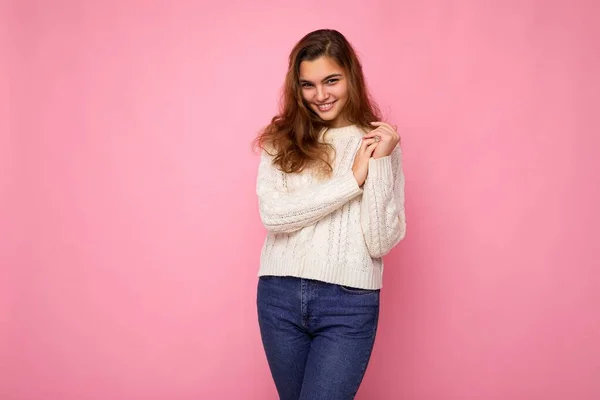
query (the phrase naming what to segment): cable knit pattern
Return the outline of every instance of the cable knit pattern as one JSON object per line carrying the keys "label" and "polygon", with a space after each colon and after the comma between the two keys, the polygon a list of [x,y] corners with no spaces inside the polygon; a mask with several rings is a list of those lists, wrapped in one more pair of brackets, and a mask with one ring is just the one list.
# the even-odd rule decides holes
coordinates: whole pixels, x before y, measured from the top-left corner
{"label": "cable knit pattern", "polygon": [[322,140],[332,144],[335,150],[332,177],[323,179],[311,170],[290,174],[282,173],[272,162],[272,155],[263,150],[259,164],[256,188],[261,219],[268,232],[263,245],[258,276],[269,275],[294,276],[365,289],[380,289],[382,285],[383,261],[381,257],[386,254],[404,237],[405,229],[404,206],[404,178],[401,166],[401,153],[398,146],[391,155],[377,160],[371,159],[369,165],[369,176],[363,188],[359,187],[352,171],[354,157],[361,143],[364,132],[354,125],[342,128],[330,129],[322,133]]}
{"label": "cable knit pattern", "polygon": [[402,168],[402,154],[400,146],[396,146],[391,155],[377,159],[371,158],[369,162],[369,173],[365,182],[361,205],[361,223],[365,238],[365,242],[371,256],[377,258],[385,255],[404,238],[406,231],[406,225],[404,203],[404,174]]}

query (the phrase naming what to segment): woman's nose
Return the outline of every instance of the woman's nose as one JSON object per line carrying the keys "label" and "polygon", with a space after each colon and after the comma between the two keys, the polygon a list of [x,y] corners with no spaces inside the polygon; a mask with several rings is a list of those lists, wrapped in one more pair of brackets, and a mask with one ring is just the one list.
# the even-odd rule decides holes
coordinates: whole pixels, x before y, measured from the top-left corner
{"label": "woman's nose", "polygon": [[328,95],[324,87],[317,87],[317,95],[316,99],[318,102],[322,102],[328,98]]}

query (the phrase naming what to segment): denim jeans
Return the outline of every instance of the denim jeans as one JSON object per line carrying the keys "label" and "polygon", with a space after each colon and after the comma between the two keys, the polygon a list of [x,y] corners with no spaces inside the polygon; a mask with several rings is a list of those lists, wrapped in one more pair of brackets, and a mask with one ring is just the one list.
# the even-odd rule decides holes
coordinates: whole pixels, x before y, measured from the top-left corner
{"label": "denim jeans", "polygon": [[257,310],[262,341],[271,373],[281,400],[349,400],[354,399],[367,367],[373,347],[378,323],[380,291],[359,289],[313,280],[290,277],[263,276],[259,278],[257,292]]}

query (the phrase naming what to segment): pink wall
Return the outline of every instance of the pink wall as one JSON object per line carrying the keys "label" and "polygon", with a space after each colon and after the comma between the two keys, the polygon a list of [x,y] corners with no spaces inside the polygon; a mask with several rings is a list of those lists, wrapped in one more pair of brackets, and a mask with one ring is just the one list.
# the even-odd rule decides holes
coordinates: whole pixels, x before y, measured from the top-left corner
{"label": "pink wall", "polygon": [[7,373],[12,355],[9,356],[9,329],[13,329],[13,325],[9,326],[12,292],[9,283],[9,272],[17,268],[16,261],[14,256],[15,232],[10,230],[16,225],[11,208],[14,204],[14,190],[13,186],[15,172],[13,168],[15,154],[9,133],[9,70],[11,51],[9,36],[9,10],[6,4],[0,2],[0,399],[7,399],[8,384]]}
{"label": "pink wall", "polygon": [[254,190],[257,160],[249,145],[257,130],[273,116],[290,46],[309,30],[330,26],[343,31],[361,52],[369,83],[386,114],[402,128],[406,156],[408,237],[387,259],[381,322],[375,352],[358,399],[456,400],[588,400],[600,398],[600,297],[598,183],[599,118],[596,113],[600,94],[598,6],[595,1],[372,1],[285,2],[275,1],[164,2],[126,1],[82,2],[66,1],[12,2],[11,140],[0,135],[3,229],[13,232],[2,244],[1,280],[8,283],[0,298],[3,378],[0,397],[8,400],[153,399],[276,399],[260,342],[255,311],[256,270],[264,232],[259,220]]}

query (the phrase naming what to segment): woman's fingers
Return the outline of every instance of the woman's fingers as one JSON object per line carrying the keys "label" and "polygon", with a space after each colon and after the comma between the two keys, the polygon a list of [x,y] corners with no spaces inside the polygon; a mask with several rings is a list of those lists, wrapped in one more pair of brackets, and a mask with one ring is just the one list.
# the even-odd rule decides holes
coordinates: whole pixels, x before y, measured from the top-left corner
{"label": "woman's fingers", "polygon": [[365,156],[365,160],[369,159],[380,142],[379,142],[372,138],[368,139],[362,141],[360,152]]}
{"label": "woman's fingers", "polygon": [[375,136],[379,136],[381,137],[389,135],[389,132],[386,131],[380,128],[378,128],[364,135],[363,138],[364,139],[374,138]]}
{"label": "woman's fingers", "polygon": [[381,121],[374,121],[376,122],[372,122],[371,124],[381,128],[385,128],[392,132],[396,132],[397,131],[397,127],[396,125],[392,125],[388,123]]}
{"label": "woman's fingers", "polygon": [[396,131],[392,128],[388,126],[383,127],[383,126],[379,128],[381,129],[385,132],[391,137],[395,137],[398,135]]}
{"label": "woman's fingers", "polygon": [[367,147],[367,151],[366,152],[369,157],[369,159],[372,155],[374,151],[377,147],[379,143],[377,142],[373,142]]}
{"label": "woman's fingers", "polygon": [[399,137],[399,135],[397,131],[397,127],[398,126],[394,125],[393,126],[388,123],[380,121],[372,122],[372,124],[378,127],[373,131],[370,133],[377,131],[385,132],[393,136]]}
{"label": "woman's fingers", "polygon": [[381,142],[387,142],[395,144],[400,142],[400,135],[388,124],[382,123],[386,125],[381,125],[372,131],[367,134],[363,136],[363,140],[374,138],[378,136]]}
{"label": "woman's fingers", "polygon": [[364,138],[363,142],[361,147],[362,147],[363,150],[366,150],[367,147],[373,144],[378,142],[373,138]]}

